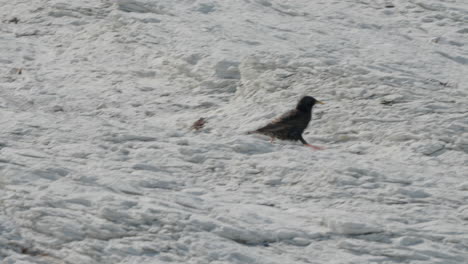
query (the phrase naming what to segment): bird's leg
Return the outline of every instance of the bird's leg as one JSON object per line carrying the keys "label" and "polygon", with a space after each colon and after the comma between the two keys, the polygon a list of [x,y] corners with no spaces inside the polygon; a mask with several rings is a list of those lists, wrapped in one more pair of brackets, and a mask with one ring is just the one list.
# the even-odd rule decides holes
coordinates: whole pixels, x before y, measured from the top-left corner
{"label": "bird's leg", "polygon": [[312,148],[316,150],[322,150],[325,148],[321,147],[312,145],[308,143],[303,139],[302,134],[299,140],[300,140],[304,145]]}
{"label": "bird's leg", "polygon": [[271,137],[270,143],[274,143],[275,139],[274,137]]}
{"label": "bird's leg", "polygon": [[324,147],[316,146],[310,144],[306,144],[304,145],[312,148],[316,150],[324,150],[325,148]]}

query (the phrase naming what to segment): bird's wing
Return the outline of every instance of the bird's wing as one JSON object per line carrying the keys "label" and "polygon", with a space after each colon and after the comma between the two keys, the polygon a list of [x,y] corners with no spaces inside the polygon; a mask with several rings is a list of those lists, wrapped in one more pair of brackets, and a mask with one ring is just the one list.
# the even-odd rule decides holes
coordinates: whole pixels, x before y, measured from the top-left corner
{"label": "bird's wing", "polygon": [[294,109],[294,110],[289,111],[284,114],[281,116],[275,119],[267,125],[258,129],[257,131],[260,132],[264,132],[269,131],[273,132],[274,131],[278,131],[295,125],[296,120],[297,122],[298,115],[298,111]]}
{"label": "bird's wing", "polygon": [[279,123],[288,123],[288,122],[296,120],[298,116],[298,113],[299,111],[295,109],[294,109],[285,113],[279,117],[275,119],[271,122],[272,124]]}

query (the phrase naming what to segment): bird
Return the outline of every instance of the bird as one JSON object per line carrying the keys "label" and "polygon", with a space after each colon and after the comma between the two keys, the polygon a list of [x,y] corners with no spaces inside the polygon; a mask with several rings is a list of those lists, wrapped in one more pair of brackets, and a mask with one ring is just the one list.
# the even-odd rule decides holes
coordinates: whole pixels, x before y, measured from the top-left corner
{"label": "bird", "polygon": [[302,136],[303,131],[306,129],[311,119],[312,113],[312,109],[315,104],[325,104],[311,96],[304,96],[298,101],[296,108],[285,113],[265,126],[259,128],[253,131],[248,132],[248,134],[262,134],[271,137],[271,142],[273,143],[275,138],[282,140],[300,141],[303,144],[316,150],[322,150],[322,147],[312,145],[306,142]]}

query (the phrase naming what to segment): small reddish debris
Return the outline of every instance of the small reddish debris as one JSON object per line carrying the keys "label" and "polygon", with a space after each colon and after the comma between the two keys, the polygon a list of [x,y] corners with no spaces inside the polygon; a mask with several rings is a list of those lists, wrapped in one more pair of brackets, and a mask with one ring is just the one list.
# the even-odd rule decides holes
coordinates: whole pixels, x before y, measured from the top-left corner
{"label": "small reddish debris", "polygon": [[203,128],[206,123],[206,119],[205,118],[201,118],[196,121],[195,121],[191,127],[191,129],[199,131],[197,130],[199,130]]}

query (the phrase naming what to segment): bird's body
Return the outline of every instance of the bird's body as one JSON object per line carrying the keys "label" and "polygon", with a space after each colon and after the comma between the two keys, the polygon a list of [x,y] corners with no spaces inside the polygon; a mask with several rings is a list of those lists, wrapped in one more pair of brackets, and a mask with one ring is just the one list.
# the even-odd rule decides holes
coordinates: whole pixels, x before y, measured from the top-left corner
{"label": "bird's body", "polygon": [[257,133],[269,136],[274,140],[275,138],[283,140],[301,141],[303,144],[316,149],[322,149],[319,147],[313,146],[307,143],[302,136],[303,131],[306,129],[311,119],[313,106],[317,103],[323,104],[323,103],[310,96],[304,96],[298,103],[295,109],[289,111],[284,114],[278,118],[274,120],[265,126],[258,129],[248,133]]}
{"label": "bird's body", "polygon": [[284,114],[270,123],[265,126],[258,129],[255,132],[283,140],[300,140],[301,136],[303,132],[307,127],[311,119],[311,113],[303,112],[294,109]]}

